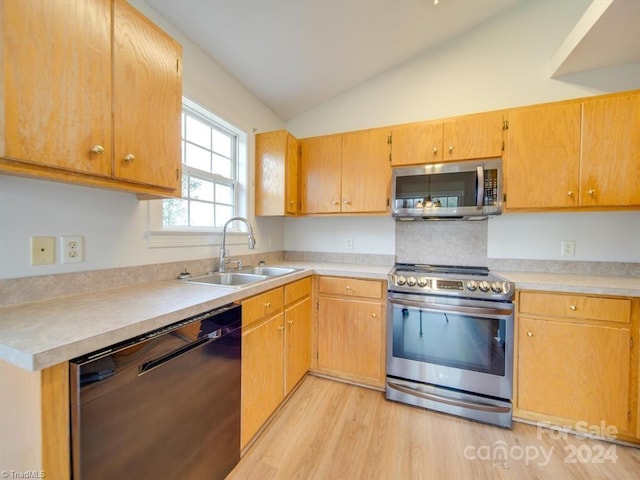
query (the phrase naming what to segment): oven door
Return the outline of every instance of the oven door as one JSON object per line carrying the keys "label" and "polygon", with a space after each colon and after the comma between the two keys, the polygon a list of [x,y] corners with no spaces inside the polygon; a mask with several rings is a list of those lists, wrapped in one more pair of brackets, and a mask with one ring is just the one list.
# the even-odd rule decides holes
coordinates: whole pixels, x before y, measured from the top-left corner
{"label": "oven door", "polygon": [[426,295],[389,293],[388,310],[387,375],[422,383],[508,400],[512,399],[513,353],[513,303],[441,297]]}

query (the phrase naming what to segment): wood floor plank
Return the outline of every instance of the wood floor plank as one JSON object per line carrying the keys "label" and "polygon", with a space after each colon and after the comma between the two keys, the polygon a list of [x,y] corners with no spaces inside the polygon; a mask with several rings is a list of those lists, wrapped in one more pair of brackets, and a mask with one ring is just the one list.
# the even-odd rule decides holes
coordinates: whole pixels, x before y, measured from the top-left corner
{"label": "wood floor plank", "polygon": [[385,400],[382,392],[309,375],[245,455],[227,480],[291,480],[343,480],[516,479],[520,480],[549,479],[640,479],[640,449],[589,439],[577,438],[575,434],[559,432],[515,422],[512,431]]}

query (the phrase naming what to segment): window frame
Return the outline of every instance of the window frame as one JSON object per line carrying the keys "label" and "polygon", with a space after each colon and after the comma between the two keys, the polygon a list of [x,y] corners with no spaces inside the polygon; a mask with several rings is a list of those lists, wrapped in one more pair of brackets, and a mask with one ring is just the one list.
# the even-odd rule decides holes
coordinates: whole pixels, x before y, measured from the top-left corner
{"label": "window frame", "polygon": [[[148,228],[145,235],[149,248],[160,247],[199,246],[217,245],[221,243],[222,226],[201,227],[191,226],[163,226],[163,199],[148,200]],[[183,111],[188,110],[190,114],[207,123],[213,123],[220,129],[236,136],[235,148],[234,182],[234,204],[232,216],[247,216],[249,201],[248,185],[249,181],[248,168],[248,143],[249,135],[239,128],[226,121],[218,115],[183,95]],[[208,179],[220,179],[222,183],[227,183],[229,179],[218,174],[210,173],[190,167],[182,163],[183,173],[186,168],[189,172],[204,173]],[[227,234],[246,234],[245,226],[240,222],[233,222],[227,230]],[[184,129],[182,124],[181,129],[181,151],[185,148]]]}

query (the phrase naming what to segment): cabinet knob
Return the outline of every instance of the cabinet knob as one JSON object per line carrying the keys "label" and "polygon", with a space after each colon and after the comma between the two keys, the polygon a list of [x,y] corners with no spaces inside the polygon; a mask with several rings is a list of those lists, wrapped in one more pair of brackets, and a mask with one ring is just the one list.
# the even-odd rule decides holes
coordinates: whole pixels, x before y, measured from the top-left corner
{"label": "cabinet knob", "polygon": [[332,200],[331,204],[334,205],[339,205],[339,202],[335,200]]}
{"label": "cabinet knob", "polygon": [[135,161],[135,156],[132,154],[130,153],[126,155],[125,154],[124,159],[125,161],[130,163],[134,161]]}
{"label": "cabinet knob", "polygon": [[568,191],[567,194],[569,197],[573,197],[574,196],[574,192],[572,191]]}
{"label": "cabinet knob", "polygon": [[96,154],[100,154],[104,153],[104,147],[101,145],[95,145],[91,148],[91,152]]}
{"label": "cabinet knob", "polygon": [[448,152],[452,152],[454,148],[453,145],[450,145],[448,150],[450,151]]}
{"label": "cabinet knob", "polygon": [[527,331],[527,335],[528,337],[532,337],[534,336],[532,332],[531,331]]}
{"label": "cabinet knob", "polygon": [[269,308],[271,307],[271,303],[269,302],[265,302],[264,306],[266,307],[264,308]]}
{"label": "cabinet knob", "polygon": [[290,325],[292,325],[294,323],[292,319],[291,319],[286,322]]}
{"label": "cabinet knob", "polygon": [[343,203],[346,205],[349,205],[350,203],[351,202],[347,199],[343,199]]}
{"label": "cabinet knob", "polygon": [[284,325],[280,325],[279,327],[278,325],[278,330],[282,331],[285,328]]}
{"label": "cabinet knob", "polygon": [[294,205],[295,202],[292,200],[290,200],[289,203],[290,205]]}
{"label": "cabinet knob", "polygon": [[347,285],[346,288],[347,291],[351,291],[351,287]]}
{"label": "cabinet knob", "polygon": [[376,313],[372,313],[371,316],[373,318],[377,318],[377,314]]}
{"label": "cabinet knob", "polygon": [[590,189],[587,191],[588,195],[592,196],[595,195],[595,191],[594,189]]}
{"label": "cabinet knob", "polygon": [[570,310],[574,311],[578,311],[576,310],[578,309],[576,305],[570,305]]}
{"label": "cabinet knob", "polygon": [[434,147],[432,151],[433,155],[436,155],[437,154],[439,150],[438,147]]}

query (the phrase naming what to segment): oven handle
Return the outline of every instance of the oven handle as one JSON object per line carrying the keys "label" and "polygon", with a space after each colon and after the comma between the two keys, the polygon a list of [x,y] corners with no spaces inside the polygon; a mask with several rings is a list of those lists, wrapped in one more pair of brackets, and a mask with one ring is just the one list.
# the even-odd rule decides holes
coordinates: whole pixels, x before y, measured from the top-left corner
{"label": "oven handle", "polygon": [[510,412],[510,407],[497,406],[471,402],[450,398],[435,394],[425,392],[391,382],[386,382],[389,387],[404,393],[420,397],[427,400],[438,402],[460,407],[483,411],[501,413],[505,413]]}
{"label": "oven handle", "polygon": [[512,316],[513,311],[509,309],[504,309],[485,307],[474,307],[454,305],[437,304],[436,308],[421,302],[413,301],[404,299],[400,301],[394,301],[393,299],[389,298],[390,303],[401,306],[412,306],[424,311],[445,312],[471,314],[490,316]]}
{"label": "oven handle", "polygon": [[483,206],[484,196],[484,166],[482,165],[477,167],[477,179],[478,183],[476,203],[476,209],[481,210]]}

